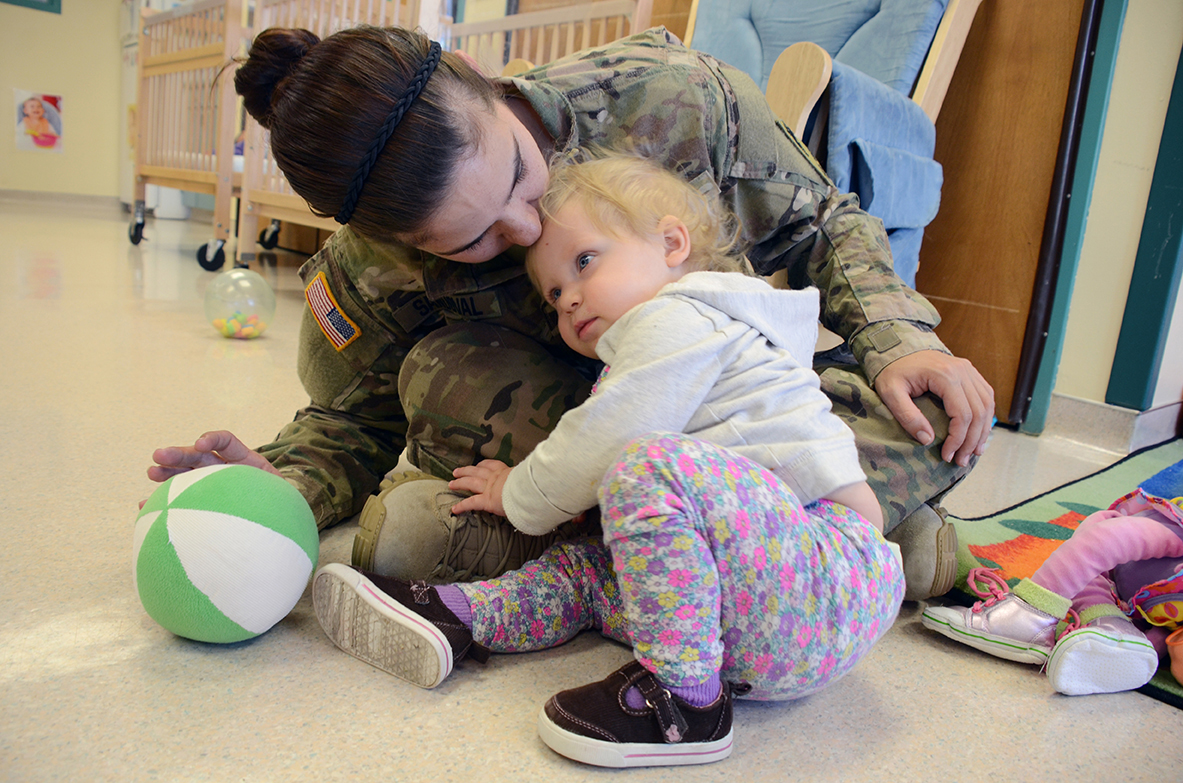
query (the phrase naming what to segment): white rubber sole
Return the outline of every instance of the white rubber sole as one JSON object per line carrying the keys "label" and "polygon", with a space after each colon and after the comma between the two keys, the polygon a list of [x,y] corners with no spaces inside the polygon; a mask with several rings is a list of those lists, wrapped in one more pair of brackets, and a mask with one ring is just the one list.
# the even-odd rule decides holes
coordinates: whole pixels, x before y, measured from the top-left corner
{"label": "white rubber sole", "polygon": [[539,712],[538,725],[539,734],[544,743],[557,753],[570,759],[595,766],[618,768],[694,765],[711,763],[725,759],[731,754],[733,744],[731,731],[721,739],[711,742],[678,744],[616,743],[599,740],[573,733],[558,726],[549,720],[544,708]]}
{"label": "white rubber sole", "polygon": [[1047,672],[1048,680],[1055,691],[1067,695],[1081,695],[1122,692],[1142,687],[1154,676],[1159,664],[1157,653],[1150,642],[1118,637],[1100,630],[1086,627],[1065,636],[1057,643],[1048,661]]}
{"label": "white rubber sole", "polygon": [[921,615],[921,622],[923,626],[956,641],[997,657],[1021,663],[1042,664],[1049,658],[1050,649],[1041,646],[1028,644],[1006,637],[997,636],[975,629],[967,628],[960,624],[962,620],[961,616],[955,612],[950,611],[946,614],[944,607],[927,607]]}
{"label": "white rubber sole", "polygon": [[433,688],[442,682],[452,670],[454,664],[451,646],[441,631],[422,617],[383,593],[360,572],[343,564],[333,563],[318,569],[313,581],[313,600],[316,617],[325,633],[339,648],[362,661],[422,688]]}

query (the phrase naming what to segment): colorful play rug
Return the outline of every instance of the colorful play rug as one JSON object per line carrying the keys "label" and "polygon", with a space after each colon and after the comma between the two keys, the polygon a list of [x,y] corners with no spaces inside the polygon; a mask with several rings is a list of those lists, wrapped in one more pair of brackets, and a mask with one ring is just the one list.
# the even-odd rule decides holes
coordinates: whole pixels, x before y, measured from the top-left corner
{"label": "colorful play rug", "polygon": [[[1141,487],[1152,494],[1172,498],[1183,495],[1183,439],[1176,439],[1133,453],[1105,469],[988,516],[964,519],[950,516],[956,527],[961,548],[958,580],[963,592],[954,591],[950,597],[970,605],[976,598],[963,589],[969,563],[976,559],[982,566],[997,570],[1013,587],[1020,579],[1032,576],[1052,551],[1071,535],[1081,521],[1094,512],[1107,508],[1116,500],[1136,488]],[[1183,710],[1183,688],[1172,676],[1167,665],[1162,665],[1154,679],[1139,691]]]}

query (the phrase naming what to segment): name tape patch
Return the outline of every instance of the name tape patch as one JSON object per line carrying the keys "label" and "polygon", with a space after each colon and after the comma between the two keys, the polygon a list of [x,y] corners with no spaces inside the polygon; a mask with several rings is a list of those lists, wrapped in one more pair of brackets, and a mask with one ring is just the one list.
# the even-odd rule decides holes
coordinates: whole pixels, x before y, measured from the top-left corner
{"label": "name tape patch", "polygon": [[361,336],[361,331],[354,322],[343,313],[329,287],[324,273],[320,271],[305,289],[305,296],[311,311],[322,331],[338,352]]}

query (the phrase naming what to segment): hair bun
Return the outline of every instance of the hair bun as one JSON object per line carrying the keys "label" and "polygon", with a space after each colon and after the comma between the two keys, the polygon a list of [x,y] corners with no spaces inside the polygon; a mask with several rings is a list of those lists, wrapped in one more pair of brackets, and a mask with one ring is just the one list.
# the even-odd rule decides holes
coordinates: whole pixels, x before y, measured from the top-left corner
{"label": "hair bun", "polygon": [[320,41],[319,37],[310,31],[301,29],[270,28],[261,32],[254,38],[247,55],[235,75],[235,87],[238,94],[242,96],[246,110],[265,128],[270,128],[271,109],[275,92],[312,47],[316,46]]}

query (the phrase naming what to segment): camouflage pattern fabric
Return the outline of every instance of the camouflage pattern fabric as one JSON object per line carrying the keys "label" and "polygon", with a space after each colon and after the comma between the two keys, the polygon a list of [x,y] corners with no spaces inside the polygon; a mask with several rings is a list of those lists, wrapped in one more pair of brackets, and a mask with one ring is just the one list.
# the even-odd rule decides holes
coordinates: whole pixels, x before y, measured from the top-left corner
{"label": "camouflage pattern fabric", "polygon": [[[430,471],[444,474],[467,453],[476,456],[517,455],[553,422],[555,400],[579,399],[577,388],[591,377],[558,337],[554,318],[527,281],[519,248],[480,265],[456,264],[404,246],[371,242],[345,226],[300,270],[306,285],[323,273],[334,312],[304,315],[297,370],[313,402],[260,451],[304,493],[322,528],[358,511],[408,443]],[[946,350],[932,331],[940,319],[930,304],[893,274],[887,238],[879,221],[859,211],[857,197],[838,192],[801,143],[774,117],[758,87],[743,73],[685,47],[662,28],[545,65],[502,84],[509,100],[527,100],[555,139],[556,149],[584,145],[638,149],[676,170],[702,190],[718,192],[741,219],[750,260],[761,275],[785,268],[791,287],[817,286],[821,292],[821,323],[845,339],[859,365],[858,383],[834,394],[850,397],[852,410],[870,410],[854,429],[861,445],[886,439],[878,430],[900,429],[881,405],[865,406],[874,378],[890,361],[923,349]],[[946,478],[935,448],[912,450],[905,435],[898,445],[867,453],[875,487],[907,488],[908,498],[919,497]],[[540,348],[533,359],[518,351],[479,359],[477,331],[444,339],[438,356],[430,343],[415,351],[412,366],[403,366],[419,342],[445,325],[482,324],[517,333]],[[350,323],[356,333],[339,351],[324,324]],[[563,378],[551,361],[570,366],[574,374]]]}
{"label": "camouflage pattern fabric", "polygon": [[553,430],[562,415],[588,398],[592,384],[571,364],[555,358],[539,344],[512,331],[482,323],[447,326],[420,343],[404,361],[398,389],[410,422],[407,438],[409,459],[420,468],[437,476],[450,478],[453,468],[494,458],[514,466]]}
{"label": "camouflage pattern fabric", "polygon": [[[411,425],[408,439],[412,461],[423,469],[446,478],[455,467],[493,457],[514,465],[551,431],[564,411],[586,398],[592,386],[573,368],[554,358],[541,346],[511,332],[476,324],[443,329],[416,347],[403,366],[399,385]],[[938,399],[926,393],[916,403],[933,425],[937,438],[928,448],[916,442],[895,420],[857,367],[827,354],[819,355],[816,369],[835,413],[855,431],[861,465],[883,508],[886,530],[892,529],[921,504],[941,494],[967,474],[969,469],[941,461],[939,445],[947,433],[948,420]]]}
{"label": "camouflage pattern fabric", "polygon": [[926,393],[914,401],[933,427],[935,438],[929,446],[919,444],[895,419],[857,366],[828,362],[822,354],[815,360],[815,370],[819,373],[822,389],[832,402],[832,411],[854,431],[861,466],[883,510],[885,531],[890,531],[926,501],[937,499],[965,477],[976,462],[976,456],[966,468],[941,461],[940,447],[948,433],[949,420],[938,397]]}

